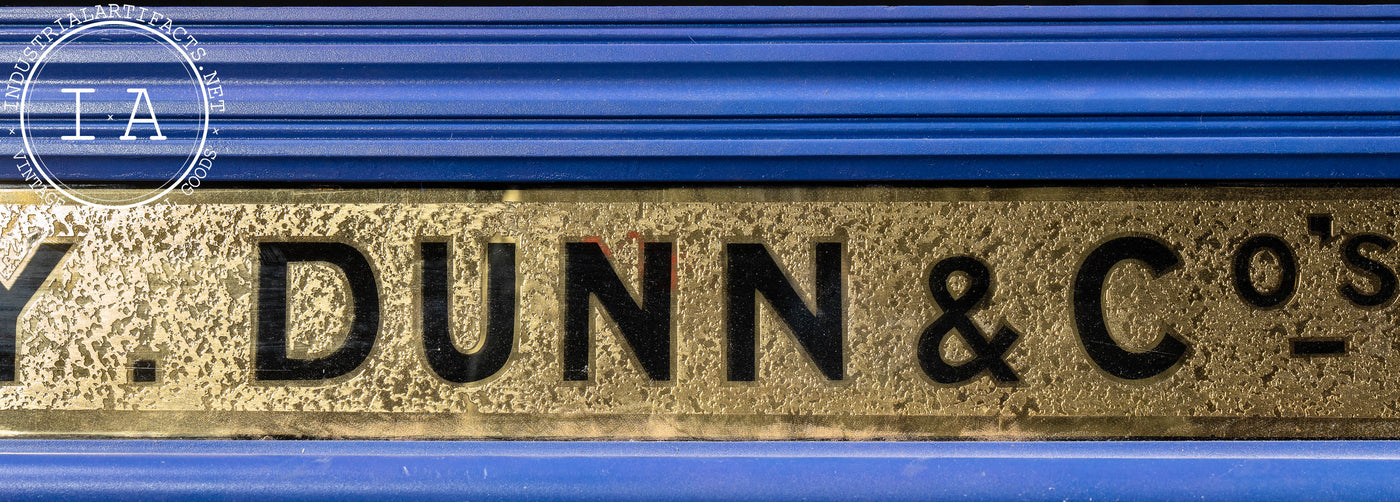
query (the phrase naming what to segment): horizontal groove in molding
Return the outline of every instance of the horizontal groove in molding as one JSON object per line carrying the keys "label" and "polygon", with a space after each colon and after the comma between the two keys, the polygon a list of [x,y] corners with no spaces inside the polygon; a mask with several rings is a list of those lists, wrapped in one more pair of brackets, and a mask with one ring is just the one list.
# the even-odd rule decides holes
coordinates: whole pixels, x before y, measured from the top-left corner
{"label": "horizontal groove in molding", "polygon": [[[660,156],[790,156],[795,145],[806,155],[997,155],[1190,154],[1207,147],[1220,154],[1316,154],[1357,152],[1400,154],[1400,120],[1249,120],[1225,121],[1188,117],[1161,121],[1018,121],[972,120],[942,121],[935,119],[805,121],[801,120],[646,120],[510,121],[386,120],[334,121],[298,120],[275,124],[253,120],[223,121],[217,126],[221,156],[363,157],[384,155],[440,158],[493,156],[556,157],[561,155],[595,157]],[[30,129],[48,129],[55,135],[70,132],[72,119],[31,124]],[[53,154],[84,155],[84,151],[52,149]],[[187,154],[172,145],[168,154],[183,157]]]}
{"label": "horizontal groove in molding", "polygon": [[[1393,178],[1400,173],[1400,125],[1400,6],[1084,6],[1080,7],[360,8],[158,8],[197,35],[227,91],[228,111],[214,116],[209,145],[221,151],[212,179],[231,181],[731,181],[1157,178]],[[0,48],[17,57],[22,44],[68,9],[0,8]],[[94,167],[74,181],[153,181],[120,158],[75,151]],[[49,67],[139,58],[139,48],[94,42]],[[71,128],[71,102],[31,102],[35,128]],[[84,111],[126,116],[131,102],[85,96]],[[0,143],[17,152],[20,142],[0,131]],[[101,69],[119,77],[123,64],[105,64]],[[150,80],[147,88],[181,84]]]}

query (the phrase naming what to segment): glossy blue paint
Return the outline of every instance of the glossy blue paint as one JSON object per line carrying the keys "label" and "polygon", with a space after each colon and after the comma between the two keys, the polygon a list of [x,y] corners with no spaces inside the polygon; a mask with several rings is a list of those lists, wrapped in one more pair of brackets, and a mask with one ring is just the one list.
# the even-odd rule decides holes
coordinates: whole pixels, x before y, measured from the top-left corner
{"label": "glossy blue paint", "polygon": [[[1255,6],[869,7],[161,9],[195,30],[227,84],[230,112],[215,119],[220,157],[211,179],[230,182],[573,182],[1028,181],[1152,179],[1353,180],[1400,178],[1400,6]],[[896,443],[136,441],[0,440],[0,498],[43,500],[200,498],[321,499],[703,499],[1056,500],[1304,499],[1373,500],[1400,494],[1400,444],[1392,442],[930,442]],[[0,53],[10,54],[66,9],[0,8]],[[85,181],[156,181],[117,158],[93,158]],[[41,104],[39,127],[68,127],[59,103]],[[6,152],[19,151],[18,141],[0,135]],[[128,54],[112,46],[97,48],[104,57]],[[18,173],[0,170],[0,181],[18,181]]]}
{"label": "glossy blue paint", "polygon": [[935,442],[912,443],[500,442],[155,441],[10,441],[0,442],[0,495],[31,500],[147,500],[164,498],[294,500],[359,500],[363,499],[464,500],[514,498],[549,500],[666,500],[689,499],[812,500],[1146,500],[1285,499],[1372,500],[1389,498],[1400,489],[1400,445],[1393,442],[1043,442],[1019,443]]}
{"label": "glossy blue paint", "polygon": [[[210,179],[246,182],[738,182],[940,180],[1246,179],[1395,179],[1400,141],[1400,6],[1248,6],[870,7],[502,8],[162,9],[197,34],[228,91],[229,112],[216,115],[210,145],[221,153]],[[65,9],[0,9],[0,47],[14,50]],[[70,181],[152,181],[158,177],[111,156],[87,159],[92,170],[69,176]],[[71,103],[37,103],[37,128],[71,128]],[[140,56],[121,46],[93,45],[92,60]],[[18,141],[0,135],[0,146],[18,151]]]}

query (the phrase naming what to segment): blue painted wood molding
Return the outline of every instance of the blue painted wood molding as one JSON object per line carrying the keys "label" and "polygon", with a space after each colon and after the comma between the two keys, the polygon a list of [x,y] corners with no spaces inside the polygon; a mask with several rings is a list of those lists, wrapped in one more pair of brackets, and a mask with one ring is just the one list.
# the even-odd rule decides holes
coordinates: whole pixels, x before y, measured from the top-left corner
{"label": "blue painted wood molding", "polygon": [[[1053,183],[1114,180],[1305,180],[1318,183],[1400,179],[1400,6],[1106,6],[1102,7],[348,8],[161,8],[197,32],[226,83],[230,110],[215,118],[220,159],[209,179],[229,183],[402,183],[827,182],[944,181]],[[354,499],[455,499],[523,497],[546,499],[844,499],[1177,500],[1186,498],[1371,500],[1400,494],[1400,444],[1386,441],[1292,442],[541,443],[515,442],[96,441],[0,440],[0,499],[149,500],[165,498]],[[0,52],[12,53],[66,9],[0,8]],[[161,182],[106,156],[79,182]],[[62,114],[51,114],[39,126],[64,127]],[[0,169],[0,182],[20,182],[20,174]],[[14,137],[0,137],[10,153],[22,148]]]}
{"label": "blue painted wood molding", "polygon": [[[225,84],[229,111],[214,116],[220,160],[209,179],[245,182],[689,182],[959,180],[1248,179],[1396,178],[1400,121],[1400,6],[1233,6],[871,7],[401,8],[166,8],[162,11],[196,33]],[[0,48],[10,53],[68,9],[0,9]],[[159,181],[114,157],[95,159],[82,181]],[[35,126],[71,127],[71,117],[54,112]]]}
{"label": "blue painted wood molding", "polygon": [[1387,442],[1272,442],[808,443],[381,442],[259,441],[9,441],[0,441],[0,486],[4,498],[31,500],[399,500],[876,500],[881,502],[900,500],[1372,500],[1392,498],[1400,489],[1400,449]]}

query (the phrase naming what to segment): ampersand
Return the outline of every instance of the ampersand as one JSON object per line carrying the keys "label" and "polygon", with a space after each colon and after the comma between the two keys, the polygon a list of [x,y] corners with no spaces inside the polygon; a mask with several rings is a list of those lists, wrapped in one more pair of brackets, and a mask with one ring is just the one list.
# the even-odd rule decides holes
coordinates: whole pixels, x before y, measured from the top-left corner
{"label": "ampersand", "polygon": [[[997,382],[1017,382],[1020,378],[1002,357],[1020,336],[1013,328],[1003,325],[989,341],[978,326],[966,316],[981,303],[990,288],[991,275],[986,265],[973,257],[958,256],[939,261],[929,273],[929,287],[935,302],[943,312],[922,334],[918,343],[918,358],[923,371],[936,382],[947,384],[964,382],[987,370]],[[940,348],[945,338],[955,329],[975,355],[972,359],[956,366],[944,359]],[[966,276],[968,284],[963,293],[955,298],[949,288],[949,279],[959,271]]]}

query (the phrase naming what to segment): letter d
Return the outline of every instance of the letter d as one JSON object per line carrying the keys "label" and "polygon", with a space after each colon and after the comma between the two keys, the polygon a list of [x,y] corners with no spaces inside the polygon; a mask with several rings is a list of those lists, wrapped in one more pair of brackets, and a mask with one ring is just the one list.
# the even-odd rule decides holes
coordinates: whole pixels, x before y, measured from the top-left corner
{"label": "letter d", "polygon": [[[260,244],[260,270],[257,315],[258,319],[255,364],[257,380],[325,380],[348,374],[360,366],[372,351],[380,325],[379,299],[375,276],[365,257],[353,247],[342,243],[274,242]],[[287,263],[308,261],[325,262],[337,266],[344,272],[351,291],[353,318],[349,332],[341,347],[328,356],[314,359],[291,359],[287,352]]]}

